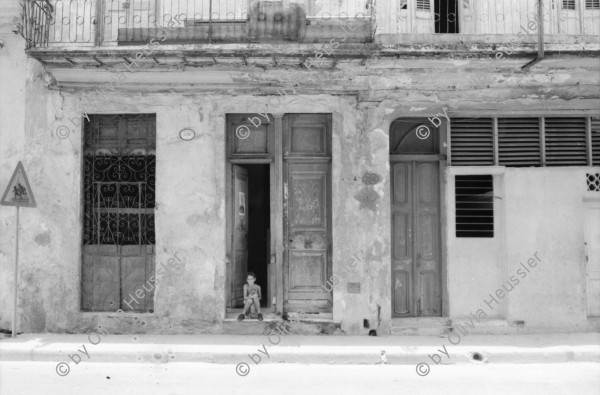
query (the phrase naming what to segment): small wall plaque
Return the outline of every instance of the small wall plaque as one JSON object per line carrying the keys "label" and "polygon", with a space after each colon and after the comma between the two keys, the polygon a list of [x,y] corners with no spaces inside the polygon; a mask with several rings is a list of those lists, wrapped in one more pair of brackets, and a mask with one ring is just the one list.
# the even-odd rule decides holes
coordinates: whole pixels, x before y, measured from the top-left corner
{"label": "small wall plaque", "polygon": [[181,140],[188,141],[194,139],[195,135],[195,131],[191,129],[187,128],[186,128],[184,129],[183,129],[179,132],[179,136]]}
{"label": "small wall plaque", "polygon": [[347,285],[347,292],[350,293],[361,293],[361,285],[360,283],[356,283],[348,282]]}

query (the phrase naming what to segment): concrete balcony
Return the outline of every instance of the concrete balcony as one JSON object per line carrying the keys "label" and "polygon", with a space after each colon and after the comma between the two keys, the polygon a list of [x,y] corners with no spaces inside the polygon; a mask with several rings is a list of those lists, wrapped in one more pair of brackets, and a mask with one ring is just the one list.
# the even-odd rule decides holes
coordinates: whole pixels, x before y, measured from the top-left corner
{"label": "concrete balcony", "polygon": [[27,42],[27,54],[52,67],[69,68],[126,68],[138,63],[159,68],[215,65],[300,66],[316,56],[315,67],[330,67],[340,61],[362,62],[371,58],[417,57],[495,59],[536,57],[542,42],[546,55],[565,54],[596,57],[600,52],[600,9],[590,8],[595,2],[576,2],[577,10],[554,9],[549,1],[531,0],[521,0],[510,9],[508,0],[497,2],[500,6],[470,5],[468,0],[454,3],[455,9],[443,8],[441,0],[432,0],[426,5],[408,0],[398,2],[382,1],[374,8],[369,0],[333,2],[317,7],[313,0],[275,2],[239,0],[187,0],[183,1],[127,0],[26,0],[23,5],[21,31]]}

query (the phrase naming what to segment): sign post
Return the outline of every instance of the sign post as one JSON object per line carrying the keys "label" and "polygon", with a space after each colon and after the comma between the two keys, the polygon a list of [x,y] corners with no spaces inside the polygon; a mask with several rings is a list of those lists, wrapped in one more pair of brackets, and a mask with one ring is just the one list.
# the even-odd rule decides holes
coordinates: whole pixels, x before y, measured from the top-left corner
{"label": "sign post", "polygon": [[18,288],[18,271],[19,249],[19,213],[20,207],[36,207],[36,203],[24,169],[21,161],[19,161],[17,166],[1,199],[0,205],[11,206],[16,206],[15,251],[14,278],[13,310],[12,321],[12,337],[16,337],[17,333],[17,310]]}

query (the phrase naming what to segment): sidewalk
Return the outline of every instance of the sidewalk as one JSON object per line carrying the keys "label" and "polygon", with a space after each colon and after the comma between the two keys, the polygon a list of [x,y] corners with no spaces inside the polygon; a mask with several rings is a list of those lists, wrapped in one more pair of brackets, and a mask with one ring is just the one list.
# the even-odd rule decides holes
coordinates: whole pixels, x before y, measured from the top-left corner
{"label": "sidewalk", "polygon": [[252,362],[249,355],[259,355],[261,363],[358,364],[378,364],[385,358],[389,364],[416,364],[420,362],[448,364],[464,363],[481,360],[491,363],[529,363],[600,362],[600,333],[568,334],[485,335],[470,335],[452,339],[453,345],[447,337],[427,336],[396,336],[380,337],[358,336],[294,336],[178,335],[127,335],[47,334],[21,334],[16,338],[0,338],[0,361],[33,361],[70,362],[69,356],[78,355],[81,361],[98,362],[121,362],[125,363],[146,362],[160,363],[173,362],[205,362],[223,364],[235,364],[241,362]]}

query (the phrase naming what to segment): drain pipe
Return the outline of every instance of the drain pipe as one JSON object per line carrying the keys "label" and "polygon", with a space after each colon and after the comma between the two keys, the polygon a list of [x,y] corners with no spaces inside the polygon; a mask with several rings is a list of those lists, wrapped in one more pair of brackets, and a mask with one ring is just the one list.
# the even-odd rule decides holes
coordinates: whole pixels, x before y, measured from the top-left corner
{"label": "drain pipe", "polygon": [[532,61],[521,67],[522,70],[528,70],[532,66],[544,59],[544,34],[543,11],[543,0],[538,0],[538,53],[536,58]]}

